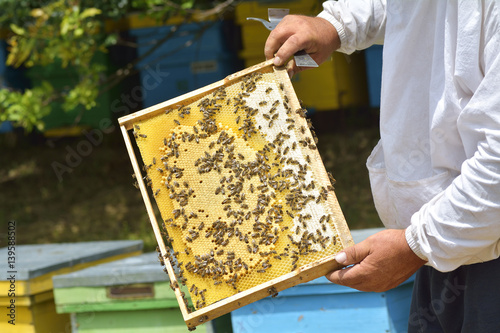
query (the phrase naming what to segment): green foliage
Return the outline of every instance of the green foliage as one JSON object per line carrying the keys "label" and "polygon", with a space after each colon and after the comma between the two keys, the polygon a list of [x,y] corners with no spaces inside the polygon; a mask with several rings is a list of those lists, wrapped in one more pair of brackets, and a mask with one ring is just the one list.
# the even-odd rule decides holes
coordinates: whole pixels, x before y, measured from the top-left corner
{"label": "green foliage", "polygon": [[34,19],[30,15],[31,10],[35,8],[41,8],[47,1],[39,0],[0,0],[0,6],[2,9],[0,12],[0,27],[3,29],[8,29],[10,24],[14,24],[18,26],[30,25]]}
{"label": "green foliage", "polygon": [[[27,90],[23,93],[16,91],[1,90],[0,111],[0,120],[9,120],[29,131],[34,127],[43,131],[43,123],[42,118],[50,113],[51,107],[50,102],[62,99],[64,109],[69,110],[79,107],[89,109],[95,106],[95,100],[98,94],[98,78],[106,69],[102,66],[91,66],[91,61],[97,51],[105,51],[110,39],[104,36],[101,18],[102,10],[94,7],[84,7],[84,1],[72,1],[58,0],[44,3],[37,1],[6,1],[6,5],[17,15],[24,15],[24,19],[4,13],[0,18],[0,25],[5,28],[8,24],[10,34],[8,39],[9,51],[6,64],[15,67],[23,66],[30,67],[37,65],[45,66],[57,62],[64,68],[70,66],[75,70],[81,81],[69,91],[56,91],[48,82],[34,82],[34,88]],[[88,5],[93,5],[91,1],[87,1]]]}
{"label": "green foliage", "polygon": [[[12,23],[13,23],[19,26],[32,24],[34,20],[30,14],[33,9],[42,8],[58,1],[50,0],[0,0],[0,5],[2,9],[0,13],[0,27],[7,28]],[[87,8],[97,8],[101,10],[103,16],[110,18],[117,18],[122,17],[125,13],[129,12],[131,8],[128,0],[108,0],[104,1],[100,0],[81,0],[79,1],[66,1],[66,6],[77,6],[84,9]]]}
{"label": "green foliage", "polygon": [[198,4],[193,0],[113,0],[106,1],[88,0],[0,0],[2,10],[0,14],[0,30],[8,32],[9,52],[6,63],[11,66],[20,67],[46,66],[55,63],[59,64],[64,68],[69,67],[78,74],[79,83],[66,90],[55,89],[46,82],[33,82],[34,87],[24,92],[0,90],[0,120],[9,120],[29,131],[35,128],[43,130],[43,117],[50,113],[50,102],[55,101],[61,102],[66,111],[78,108],[90,109],[96,105],[95,101],[99,93],[99,87],[106,79],[106,67],[91,63],[97,52],[107,52],[108,47],[117,43],[119,39],[115,34],[106,33],[104,24],[105,20],[120,18],[130,12],[138,10],[163,22],[173,15],[182,14],[189,16],[199,9],[208,8],[218,3],[201,0]]}
{"label": "green foliage", "polygon": [[0,89],[0,113],[0,122],[9,120],[31,132],[34,126],[43,130],[43,123],[40,119],[50,113],[50,105],[49,103],[54,91],[53,87],[47,82],[43,81],[37,87],[24,91],[24,93],[13,91],[9,91],[6,89]]}
{"label": "green foliage", "polygon": [[63,106],[64,110],[69,111],[74,109],[80,106],[84,106],[88,110],[96,106],[96,100],[98,96],[98,90],[96,84],[99,80],[99,76],[105,71],[105,66],[95,64],[86,68],[86,73],[81,73],[79,82],[66,94]]}
{"label": "green foliage", "polygon": [[101,22],[95,18],[101,14],[101,10],[94,8],[82,8],[78,6],[67,6],[64,0],[59,0],[43,7],[32,9],[29,13],[31,24],[20,26],[11,22],[9,26],[13,34],[8,41],[11,47],[6,64],[18,67],[23,64],[28,67],[38,64],[45,65],[52,63],[58,58],[62,60],[63,68],[69,64],[80,66],[88,66],[93,55],[98,50],[105,50],[105,46],[99,33]]}
{"label": "green foliage", "polygon": [[159,21],[165,21],[175,15],[191,15],[200,11],[209,9],[218,3],[215,1],[177,0],[131,0],[132,7],[145,13],[149,16]]}

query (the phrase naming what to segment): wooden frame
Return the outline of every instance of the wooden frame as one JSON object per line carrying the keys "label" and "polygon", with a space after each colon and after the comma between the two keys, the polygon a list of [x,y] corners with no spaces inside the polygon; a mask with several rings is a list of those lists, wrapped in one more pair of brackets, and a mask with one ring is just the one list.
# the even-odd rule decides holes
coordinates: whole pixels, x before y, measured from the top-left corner
{"label": "wooden frame", "polygon": [[[300,104],[295,95],[292,84],[284,67],[277,68],[273,66],[272,59],[231,75],[222,80],[189,93],[145,109],[130,115],[123,117],[118,120],[125,143],[134,171],[160,251],[165,260],[166,270],[174,286],[178,285],[172,264],[168,259],[168,251],[163,240],[141,172],[140,168],[135,155],[128,131],[133,128],[134,122],[154,117],[160,114],[169,106],[196,100],[205,95],[223,86],[234,82],[249,74],[272,67],[276,76],[284,85],[284,90],[292,96],[289,103],[293,110],[300,108]],[[246,290],[190,313],[184,303],[180,288],[174,290],[184,319],[189,329],[193,329],[198,325],[270,295],[301,283],[313,280],[341,267],[334,259],[334,255],[329,255],[316,262],[305,265],[289,273]],[[353,241],[344,218],[336,222],[337,231],[342,248],[352,245]],[[319,172],[319,180],[324,183],[329,182],[329,178],[324,167],[319,153],[315,150],[311,158],[311,167]],[[342,216],[337,200],[333,191],[329,191],[328,204]],[[297,120],[308,129],[306,119],[297,116]]]}

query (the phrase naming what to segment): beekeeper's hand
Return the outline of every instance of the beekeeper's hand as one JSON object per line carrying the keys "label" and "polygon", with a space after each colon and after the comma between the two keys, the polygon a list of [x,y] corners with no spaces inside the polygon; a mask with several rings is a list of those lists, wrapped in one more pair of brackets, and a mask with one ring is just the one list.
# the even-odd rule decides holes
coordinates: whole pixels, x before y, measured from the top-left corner
{"label": "beekeeper's hand", "polygon": [[[332,24],[323,18],[297,15],[287,15],[281,21],[271,32],[266,42],[264,51],[267,60],[274,58],[274,64],[277,66],[283,66],[292,55],[298,51],[304,50],[319,64],[327,60],[334,51],[340,47],[340,40],[336,30]],[[294,74],[304,69],[296,66],[293,60],[288,63],[287,68],[290,78]]]}
{"label": "beekeeper's hand", "polygon": [[394,288],[406,280],[426,263],[421,259],[412,251],[407,243],[404,230],[389,229],[377,233],[369,237],[365,240],[353,246],[347,248],[336,256],[336,259],[339,263],[348,267],[329,273],[326,276],[331,282],[363,291],[368,291],[381,292]]}

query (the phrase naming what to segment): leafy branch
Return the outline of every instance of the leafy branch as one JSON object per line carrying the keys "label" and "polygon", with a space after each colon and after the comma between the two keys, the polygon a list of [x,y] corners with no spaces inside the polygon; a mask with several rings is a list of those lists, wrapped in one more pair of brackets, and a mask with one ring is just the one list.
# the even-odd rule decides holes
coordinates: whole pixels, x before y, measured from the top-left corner
{"label": "leafy branch", "polygon": [[[164,22],[174,15],[182,15],[186,21],[192,18],[199,19],[222,14],[233,4],[234,0],[227,0],[223,2],[200,0],[114,0],[103,2],[95,0],[50,0],[46,1],[34,0],[1,0],[5,9],[0,16],[0,29],[8,31],[9,52],[6,64],[15,67],[45,66],[51,64],[59,64],[63,68],[71,68],[78,75],[78,83],[68,88],[55,89],[49,82],[41,80],[33,82],[33,87],[22,92],[5,89],[0,89],[0,122],[8,120],[28,131],[44,129],[43,117],[50,114],[53,102],[57,101],[61,103],[65,111],[81,108],[88,110],[96,106],[97,96],[103,91],[102,87],[108,89],[133,73],[138,59],[109,75],[106,72],[106,67],[92,62],[96,54],[107,51],[110,46],[117,44],[120,40],[116,34],[105,33],[104,20],[121,18],[131,12],[140,11],[160,22]],[[170,38],[173,34],[168,34],[151,49],[150,53]]]}

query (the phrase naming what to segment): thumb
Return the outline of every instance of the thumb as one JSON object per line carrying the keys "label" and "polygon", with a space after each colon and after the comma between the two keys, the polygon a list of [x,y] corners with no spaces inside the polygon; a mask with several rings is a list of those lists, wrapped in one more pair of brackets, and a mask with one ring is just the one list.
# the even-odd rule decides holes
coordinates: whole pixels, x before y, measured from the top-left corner
{"label": "thumb", "polygon": [[294,58],[292,58],[287,64],[287,72],[290,78],[292,78],[294,75],[307,69],[307,68],[297,66]]}
{"label": "thumb", "polygon": [[362,261],[369,253],[369,246],[365,245],[364,241],[347,248],[340,252],[335,256],[335,260],[340,264],[346,266],[356,264]]}

